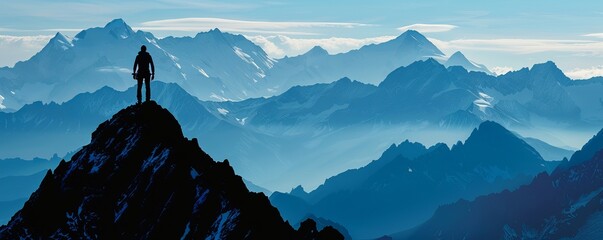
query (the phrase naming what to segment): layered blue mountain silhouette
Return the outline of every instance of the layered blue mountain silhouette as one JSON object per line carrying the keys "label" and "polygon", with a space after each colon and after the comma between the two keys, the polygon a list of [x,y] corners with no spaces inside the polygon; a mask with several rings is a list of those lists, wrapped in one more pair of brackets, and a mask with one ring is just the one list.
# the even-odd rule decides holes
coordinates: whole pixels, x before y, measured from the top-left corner
{"label": "layered blue mountain silhouette", "polygon": [[551,174],[543,173],[534,178],[531,183],[511,191],[506,190],[499,193],[479,197],[472,201],[462,200],[455,203],[440,207],[429,220],[413,229],[394,235],[398,239],[525,239],[529,238],[546,239],[597,239],[601,237],[601,214],[603,210],[601,203],[603,199],[602,191],[603,187],[601,163],[603,159],[603,130],[595,136],[579,151],[574,154],[569,162],[559,167]]}
{"label": "layered blue mountain silhouette", "polygon": [[[309,85],[317,83],[326,83],[346,76],[355,79],[375,84],[382,80],[392,70],[419,60],[424,60],[430,57],[446,60],[445,55],[423,36],[416,31],[409,31],[390,41],[381,44],[369,45],[347,53],[332,55],[318,47],[301,56],[279,59],[273,59],[267,56],[264,50],[241,35],[235,35],[223,32],[218,29],[200,33],[193,37],[176,37],[156,38],[151,32],[135,31],[121,19],[115,19],[105,26],[83,30],[72,38],[59,33],[38,53],[28,60],[18,63],[12,68],[0,68],[0,96],[5,99],[0,105],[15,110],[26,104],[36,101],[50,101],[61,102],[69,100],[77,94],[94,91],[104,86],[108,86],[123,91],[134,83],[130,75],[135,55],[141,44],[145,44],[154,58],[157,68],[157,79],[161,81],[177,83],[193,95],[204,100],[240,100],[252,97],[269,96],[279,94],[296,85]],[[465,62],[454,61],[471,70],[478,70]]]}
{"label": "layered blue mountain silhouette", "polygon": [[7,225],[0,227],[0,239],[32,238],[37,239],[65,238],[136,239],[269,239],[343,239],[342,235],[332,227],[326,227],[319,232],[313,220],[304,221],[298,231],[285,222],[263,194],[248,192],[240,176],[236,176],[228,161],[214,162],[211,157],[202,151],[195,139],[190,140],[184,137],[180,125],[169,112],[152,101],[140,105],[132,106],[120,111],[110,119],[101,124],[93,133],[91,142],[76,153],[69,162],[62,161],[54,171],[47,172],[40,186]]}
{"label": "layered blue mountain silhouette", "polygon": [[423,145],[406,141],[397,146],[392,146],[377,160],[362,168],[350,170],[328,179],[314,191],[307,193],[298,187],[289,194],[276,193],[271,196],[271,201],[280,211],[284,218],[293,222],[298,221],[310,214],[332,220],[345,226],[354,237],[364,238],[375,237],[382,233],[398,229],[402,226],[409,228],[428,218],[439,205],[455,201],[460,198],[470,199],[479,195],[516,187],[527,182],[539,173],[552,170],[558,163],[544,161],[534,148],[495,122],[485,122],[473,131],[464,143],[459,142],[450,148],[444,144],[438,144],[426,149]]}
{"label": "layered blue mountain silhouette", "polygon": [[[419,121],[432,123],[422,127],[429,129],[437,129],[441,116],[421,119],[420,109],[435,109],[434,103],[427,102],[417,108],[404,103],[399,99],[414,98],[411,94],[421,94],[409,89],[392,92],[406,78],[396,78],[392,75],[378,87],[345,78],[329,84],[319,84],[293,88],[279,96],[246,100],[239,102],[205,102],[193,97],[176,84],[153,83],[154,95],[159,103],[170,109],[181,123],[186,134],[198,137],[209,153],[219,158],[233,159],[232,164],[238,172],[253,182],[271,189],[284,189],[303,183],[317,186],[322,180],[339,172],[364,165],[367,160],[375,157],[392,142],[399,141],[405,123]],[[12,140],[0,145],[1,157],[20,156],[24,157],[47,156],[57,152],[62,154],[76,149],[87,142],[88,134],[96,125],[130,103],[135,95],[133,87],[122,93],[106,87],[92,93],[84,93],[62,104],[43,104],[39,102],[27,105],[15,113],[0,113],[0,122],[7,123],[0,126],[0,138]],[[432,61],[419,62],[398,70],[399,73],[421,71],[422,67],[434,67],[446,72],[451,71]],[[551,151],[557,148],[538,148],[542,150]],[[59,138],[63,141],[47,141]],[[313,172],[314,176],[309,176],[306,172]],[[421,125],[412,127],[420,130]],[[459,139],[454,135],[453,142]]]}
{"label": "layered blue mountain silhouette", "polygon": [[[87,133],[104,119],[130,103],[131,89],[122,94],[100,87],[106,85],[121,91],[134,84],[129,74],[133,56],[126,55],[130,48],[136,50],[145,43],[155,58],[159,81],[172,82],[183,88],[155,95],[159,102],[175,113],[188,135],[197,136],[211,154],[220,158],[238,159],[233,164],[236,170],[253,182],[271,189],[287,189],[300,183],[314,188],[325,178],[347,169],[360,167],[390,144],[405,138],[452,143],[462,138],[449,130],[459,128],[465,133],[485,120],[494,120],[520,133],[540,128],[545,140],[559,146],[580,144],[575,141],[569,143],[546,137],[558,135],[551,130],[592,132],[602,120],[599,92],[603,91],[603,82],[595,80],[571,81],[551,62],[496,77],[479,72],[469,72],[455,65],[466,65],[461,52],[448,59],[423,36],[417,32],[409,31],[386,43],[371,45],[344,54],[330,55],[318,47],[301,56],[276,60],[268,58],[260,48],[239,35],[227,34],[216,29],[193,37],[156,39],[152,34],[140,31],[135,32],[121,20],[115,20],[103,27],[84,30],[71,40],[59,33],[39,54],[27,61],[0,70],[0,94],[6,98],[2,104],[14,109],[35,100],[67,100],[79,92],[90,91],[91,95],[81,94],[61,105],[33,103],[14,113],[0,113],[1,139],[12,139],[1,146],[0,158],[19,157],[32,158],[71,151],[87,142]],[[238,99],[265,95],[261,90],[273,94],[284,93],[268,98],[256,98],[238,102],[206,102],[197,99]],[[237,138],[236,152],[226,151],[221,146]],[[352,80],[377,83],[387,75],[377,86]],[[297,84],[309,84],[307,86],[287,88]],[[64,142],[46,140],[58,137]],[[453,66],[446,68],[437,61]],[[259,158],[266,163],[256,164]],[[24,145],[33,146],[25,151]],[[308,170],[316,175],[307,176]]]}
{"label": "layered blue mountain silhouette", "polygon": [[[438,239],[595,238],[599,237],[601,192],[599,162],[603,143],[601,131],[568,161],[551,162],[569,157],[573,151],[554,146],[576,145],[584,131],[590,135],[603,124],[602,78],[571,81],[552,61],[497,76],[459,52],[448,57],[418,31],[408,31],[385,43],[368,45],[353,51],[333,55],[318,46],[299,56],[273,59],[247,38],[215,29],[189,37],[156,38],[152,33],[134,30],[119,18],[104,26],[85,30],[70,38],[58,32],[40,52],[28,60],[0,70],[0,158],[68,155],[90,141],[89,133],[94,131],[91,142],[52,172],[60,159],[0,160],[0,219],[15,215],[7,226],[0,227],[0,238],[39,238],[100,236],[104,238],[263,238],[306,239],[373,238],[390,232],[395,239]],[[157,68],[157,81],[153,82],[153,97],[170,112],[153,103],[127,107],[136,100],[130,73],[136,51],[144,43],[153,55]],[[288,193],[274,192],[269,199],[246,189],[267,193],[297,186]],[[438,143],[430,147],[408,141],[394,145],[402,139]],[[218,159],[230,159],[221,163],[214,162],[204,151]],[[199,140],[186,140],[184,134]],[[296,231],[284,219],[294,224]]]}

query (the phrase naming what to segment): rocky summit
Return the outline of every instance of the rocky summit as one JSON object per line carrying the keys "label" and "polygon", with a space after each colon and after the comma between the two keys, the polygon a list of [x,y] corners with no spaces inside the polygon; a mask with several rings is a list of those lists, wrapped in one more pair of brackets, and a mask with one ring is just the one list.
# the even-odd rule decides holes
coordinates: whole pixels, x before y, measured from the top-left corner
{"label": "rocky summit", "polygon": [[338,231],[326,227],[320,232],[310,223],[296,231],[282,219],[277,209],[271,206],[267,197],[260,193],[248,192],[241,177],[235,174],[228,161],[216,162],[199,147],[196,139],[190,140],[184,137],[180,125],[171,113],[154,102],[147,102],[125,108],[103,123],[93,132],[91,142],[75,154],[70,161],[62,161],[54,171],[48,171],[40,186],[31,196],[22,209],[15,214],[7,225],[0,227],[0,239],[248,239],[344,239]]}

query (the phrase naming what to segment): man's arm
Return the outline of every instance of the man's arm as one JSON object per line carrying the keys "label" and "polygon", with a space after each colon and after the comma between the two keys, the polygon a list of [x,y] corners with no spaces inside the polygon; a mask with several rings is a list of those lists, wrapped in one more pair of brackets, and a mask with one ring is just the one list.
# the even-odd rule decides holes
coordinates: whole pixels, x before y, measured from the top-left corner
{"label": "man's arm", "polygon": [[136,56],[133,68],[133,73],[136,73],[138,62],[139,64],[139,56]]}
{"label": "man's arm", "polygon": [[154,79],[155,69],[153,60],[151,56],[149,55],[150,62],[151,68],[151,79]]}

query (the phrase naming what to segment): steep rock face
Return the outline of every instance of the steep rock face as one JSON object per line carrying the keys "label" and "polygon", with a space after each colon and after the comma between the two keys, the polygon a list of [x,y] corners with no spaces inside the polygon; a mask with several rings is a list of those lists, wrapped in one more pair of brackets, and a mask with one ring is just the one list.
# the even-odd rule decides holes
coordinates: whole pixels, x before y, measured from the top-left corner
{"label": "steep rock face", "polygon": [[119,112],[109,120],[101,124],[92,135],[92,141],[75,154],[70,162],[62,161],[56,169],[47,173],[39,188],[7,225],[0,228],[0,239],[47,238],[67,239],[80,238],[103,239],[252,239],[296,239],[298,235],[289,224],[283,221],[278,212],[263,194],[250,193],[239,176],[235,175],[228,162],[215,162],[199,148],[196,139],[190,140],[184,138],[180,125],[169,112],[152,101],[141,105],[131,106]]}

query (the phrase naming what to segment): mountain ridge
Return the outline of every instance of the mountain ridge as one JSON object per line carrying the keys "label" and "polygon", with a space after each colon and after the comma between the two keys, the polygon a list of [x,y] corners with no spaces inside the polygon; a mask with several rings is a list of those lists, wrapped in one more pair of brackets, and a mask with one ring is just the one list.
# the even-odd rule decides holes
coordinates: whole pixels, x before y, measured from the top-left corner
{"label": "mountain ridge", "polygon": [[403,226],[410,227],[420,223],[419,219],[428,219],[430,215],[438,206],[463,198],[470,199],[485,193],[516,188],[541,172],[550,171],[556,166],[557,162],[547,162],[530,146],[518,137],[497,123],[485,121],[474,130],[464,143],[460,142],[449,147],[445,144],[437,144],[429,148],[417,143],[404,142],[397,146],[392,146],[382,154],[382,157],[361,168],[346,171],[328,179],[319,188],[306,194],[301,193],[300,188],[294,189],[290,194],[274,193],[271,197],[271,202],[280,210],[283,217],[292,222],[299,221],[300,217],[310,214],[337,222],[346,227],[354,238],[371,238]]}
{"label": "mountain ridge", "polygon": [[[475,239],[493,239],[502,238],[509,239],[530,238],[536,236],[542,239],[595,239],[601,236],[599,231],[595,230],[603,209],[600,204],[603,199],[601,179],[601,163],[603,156],[601,141],[602,137],[600,133],[595,136],[583,147],[584,151],[575,153],[570,161],[577,161],[569,165],[561,165],[551,174],[543,173],[538,175],[529,183],[515,190],[507,190],[487,195],[480,196],[473,200],[462,200],[439,207],[430,219],[415,228],[393,235],[397,239],[424,239],[428,238],[449,239],[456,239],[461,237]],[[593,151],[594,147],[600,150]]]}

